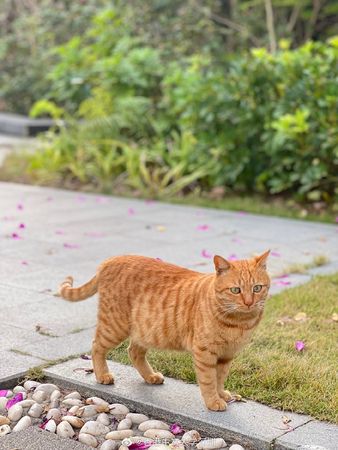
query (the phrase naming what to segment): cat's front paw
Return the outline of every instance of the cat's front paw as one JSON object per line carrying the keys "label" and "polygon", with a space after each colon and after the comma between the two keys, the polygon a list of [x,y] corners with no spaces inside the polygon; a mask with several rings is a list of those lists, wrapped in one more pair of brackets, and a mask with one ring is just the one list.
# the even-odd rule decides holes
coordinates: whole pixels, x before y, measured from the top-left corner
{"label": "cat's front paw", "polygon": [[218,398],[210,401],[206,401],[206,405],[209,410],[216,411],[224,411],[227,409],[227,405],[226,401],[221,398]]}
{"label": "cat's front paw", "polygon": [[230,391],[226,390],[221,390],[223,391],[219,391],[218,393],[221,398],[227,402],[230,402],[228,401],[232,400],[232,395]]}
{"label": "cat's front paw", "polygon": [[150,384],[163,384],[164,382],[164,376],[159,372],[151,374],[148,378],[147,376],[146,382]]}
{"label": "cat's front paw", "polygon": [[99,377],[97,377],[97,382],[101,384],[106,384],[106,385],[110,384],[114,384],[114,378],[112,374],[110,373],[106,373]]}

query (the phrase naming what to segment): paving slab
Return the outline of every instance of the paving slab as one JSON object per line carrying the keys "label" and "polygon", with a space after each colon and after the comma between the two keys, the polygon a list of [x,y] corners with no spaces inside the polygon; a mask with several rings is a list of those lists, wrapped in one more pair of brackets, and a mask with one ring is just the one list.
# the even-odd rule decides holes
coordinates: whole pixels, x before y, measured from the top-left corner
{"label": "paving slab", "polygon": [[45,362],[42,358],[34,357],[28,355],[18,354],[12,351],[8,350],[1,349],[0,354],[1,359],[0,370],[0,381],[18,374],[19,373],[24,372],[33,367],[40,365]]}
{"label": "paving slab", "polygon": [[[283,412],[252,401],[230,404],[227,412],[213,412],[206,409],[202,401],[198,386],[170,378],[166,378],[163,385],[153,386],[146,384],[133,367],[128,366],[113,362],[108,362],[110,370],[114,373],[116,382],[114,386],[105,386],[97,384],[93,374],[78,373],[73,370],[79,367],[91,367],[91,362],[76,359],[46,369],[46,375],[53,378],[56,383],[72,383],[83,390],[94,389],[95,393],[110,401],[115,401],[124,403],[133,410],[145,413],[150,416],[171,422],[179,422],[184,426],[200,430],[212,437],[223,437],[226,442],[238,442],[247,449],[257,449],[261,450],[270,449],[270,443],[284,433],[282,420]],[[295,429],[312,419],[308,416],[288,413],[292,425]]]}
{"label": "paving slab", "polygon": [[287,449],[298,450],[337,450],[338,446],[338,426],[328,423],[316,421],[312,421],[298,428],[294,432],[285,434],[276,440],[274,446],[274,450],[283,450]]}
{"label": "paving slab", "polygon": [[48,432],[34,427],[29,427],[28,429],[6,435],[0,438],[0,450],[88,450],[89,447],[81,443],[71,439],[65,438],[61,438],[53,433]]}

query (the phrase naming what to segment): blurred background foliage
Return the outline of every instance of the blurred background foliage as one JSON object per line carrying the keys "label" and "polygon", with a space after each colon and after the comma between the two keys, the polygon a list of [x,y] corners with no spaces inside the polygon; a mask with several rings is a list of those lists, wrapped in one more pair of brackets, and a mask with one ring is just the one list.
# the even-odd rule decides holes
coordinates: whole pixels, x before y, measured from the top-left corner
{"label": "blurred background foliage", "polygon": [[91,186],[105,192],[137,191],[143,195],[163,197],[192,192],[248,193],[280,194],[303,201],[332,203],[336,195],[338,152],[337,117],[338,82],[337,66],[338,44],[337,29],[338,3],[334,1],[306,0],[301,1],[285,0],[186,0],[127,0],[123,1],[93,0],[5,0],[0,15],[0,109],[65,120],[63,126],[45,136],[40,151],[28,156],[28,167],[33,181]]}

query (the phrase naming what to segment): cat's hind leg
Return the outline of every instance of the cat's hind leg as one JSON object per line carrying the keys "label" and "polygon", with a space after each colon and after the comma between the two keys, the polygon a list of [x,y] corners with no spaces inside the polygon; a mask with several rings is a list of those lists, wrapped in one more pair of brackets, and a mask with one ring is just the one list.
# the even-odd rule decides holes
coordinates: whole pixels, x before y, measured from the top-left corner
{"label": "cat's hind leg", "polygon": [[131,341],[128,349],[128,353],[131,360],[134,366],[147,383],[152,384],[161,384],[165,381],[163,375],[159,372],[155,372],[150,365],[146,358],[147,349],[139,345],[132,341]]}

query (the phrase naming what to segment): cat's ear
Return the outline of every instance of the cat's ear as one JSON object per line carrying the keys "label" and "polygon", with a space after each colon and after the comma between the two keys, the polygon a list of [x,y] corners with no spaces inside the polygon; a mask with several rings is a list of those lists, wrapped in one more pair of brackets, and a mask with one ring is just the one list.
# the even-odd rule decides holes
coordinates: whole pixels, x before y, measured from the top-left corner
{"label": "cat's ear", "polygon": [[215,255],[214,258],[214,263],[217,274],[221,274],[225,272],[230,269],[231,265],[231,263],[226,260],[222,257],[218,255]]}
{"label": "cat's ear", "polygon": [[257,266],[262,267],[260,268],[266,269],[267,265],[267,259],[270,253],[270,250],[267,250],[266,252],[254,258]]}

